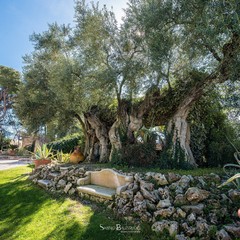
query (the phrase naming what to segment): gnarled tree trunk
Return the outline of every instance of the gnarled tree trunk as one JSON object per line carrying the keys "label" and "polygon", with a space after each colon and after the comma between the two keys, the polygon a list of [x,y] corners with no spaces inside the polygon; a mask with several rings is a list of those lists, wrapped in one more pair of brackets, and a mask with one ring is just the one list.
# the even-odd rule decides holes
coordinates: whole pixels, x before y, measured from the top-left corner
{"label": "gnarled tree trunk", "polygon": [[96,144],[98,141],[96,136],[95,131],[88,122],[86,118],[85,119],[86,133],[85,137],[85,141],[84,156],[86,157],[86,161],[89,162],[95,162],[97,159],[99,155],[99,152],[94,148],[96,148]]}
{"label": "gnarled tree trunk", "polygon": [[[108,130],[104,122],[102,122],[94,112],[90,111],[84,114],[84,115],[87,121],[90,125],[92,129],[94,129],[96,136],[99,141],[100,148],[99,153],[100,151],[100,156],[99,161],[101,162],[105,162],[109,160],[109,153],[110,155],[109,147],[109,143]],[[94,151],[95,143],[93,148],[92,146],[92,151]],[[94,142],[93,140],[92,144]],[[92,155],[92,152],[91,153]]]}
{"label": "gnarled tree trunk", "polygon": [[184,151],[186,158],[192,166],[197,167],[195,160],[190,147],[190,129],[189,125],[187,121],[187,117],[189,112],[189,109],[185,110],[180,110],[175,113],[173,117],[169,122],[168,127],[168,133],[173,133],[173,147],[176,148],[176,144],[177,140],[179,141],[181,149]]}
{"label": "gnarled tree trunk", "polygon": [[205,89],[216,79],[216,75],[215,74],[211,74],[195,84],[188,92],[185,96],[185,98],[180,103],[176,109],[175,113],[173,115],[169,120],[168,125],[168,134],[173,133],[173,146],[175,149],[177,140],[179,140],[181,149],[184,151],[186,157],[189,162],[193,167],[197,167],[197,165],[191,150],[190,145],[190,127],[187,121],[187,118],[190,111],[193,105],[203,94]]}
{"label": "gnarled tree trunk", "polygon": [[[143,125],[143,117],[154,105],[160,96],[160,91],[158,87],[154,86],[148,90],[145,97],[143,101],[136,106],[129,107],[130,104],[126,101],[123,100],[119,102],[118,111],[118,115],[117,119],[114,123],[110,129],[109,133],[109,137],[111,144],[112,148],[111,149],[110,160],[112,160],[113,152],[116,150],[120,150],[123,146],[123,144],[128,145],[126,144],[131,144],[135,143],[136,139],[135,138],[134,133],[141,129]],[[127,139],[126,143],[122,143],[120,136],[120,130],[125,134]]]}

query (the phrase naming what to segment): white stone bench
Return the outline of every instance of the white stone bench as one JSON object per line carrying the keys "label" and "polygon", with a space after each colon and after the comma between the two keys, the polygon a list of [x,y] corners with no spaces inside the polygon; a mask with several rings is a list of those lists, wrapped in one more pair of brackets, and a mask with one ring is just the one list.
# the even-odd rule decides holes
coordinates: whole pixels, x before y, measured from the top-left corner
{"label": "white stone bench", "polygon": [[90,171],[86,172],[87,177],[83,178],[80,178],[77,182],[78,186],[77,189],[79,194],[83,193],[86,194],[91,195],[105,199],[109,200],[113,200],[116,194],[120,195],[121,192],[126,190],[129,183],[133,182],[133,177],[120,174],[111,169],[103,169],[100,171]]}

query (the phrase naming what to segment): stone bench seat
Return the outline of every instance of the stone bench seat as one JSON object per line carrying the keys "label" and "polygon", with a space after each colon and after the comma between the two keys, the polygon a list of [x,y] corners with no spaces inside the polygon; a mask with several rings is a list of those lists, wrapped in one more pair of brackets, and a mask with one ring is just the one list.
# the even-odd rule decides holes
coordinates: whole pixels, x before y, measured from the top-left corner
{"label": "stone bench seat", "polygon": [[95,185],[86,185],[84,186],[78,187],[78,192],[80,192],[95,196],[100,197],[111,200],[113,199],[116,193],[116,190],[114,189],[104,187]]}
{"label": "stone bench seat", "polygon": [[126,190],[129,183],[133,182],[133,177],[120,174],[111,169],[103,169],[100,171],[92,171],[86,172],[87,177],[83,178],[80,178],[77,182],[78,185],[77,190],[80,195],[82,193],[98,197],[109,200],[113,200],[116,195],[120,195],[121,192]]}

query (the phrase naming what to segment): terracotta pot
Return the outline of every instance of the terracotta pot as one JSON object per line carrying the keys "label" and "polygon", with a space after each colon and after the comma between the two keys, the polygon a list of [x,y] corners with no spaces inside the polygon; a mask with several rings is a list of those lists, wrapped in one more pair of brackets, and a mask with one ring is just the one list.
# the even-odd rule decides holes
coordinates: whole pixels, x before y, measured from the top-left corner
{"label": "terracotta pot", "polygon": [[36,168],[42,165],[46,165],[52,162],[51,161],[50,159],[37,159],[39,160],[34,160],[35,168]]}
{"label": "terracotta pot", "polygon": [[70,162],[74,164],[76,164],[84,160],[84,157],[82,153],[78,153],[74,152],[70,155]]}

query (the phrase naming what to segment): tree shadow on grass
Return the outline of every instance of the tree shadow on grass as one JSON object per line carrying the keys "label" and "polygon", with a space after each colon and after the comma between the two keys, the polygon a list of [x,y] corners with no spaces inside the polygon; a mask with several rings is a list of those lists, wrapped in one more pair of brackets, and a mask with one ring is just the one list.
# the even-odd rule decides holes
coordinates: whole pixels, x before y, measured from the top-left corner
{"label": "tree shadow on grass", "polygon": [[80,239],[95,240],[95,239],[102,240],[109,240],[107,239],[116,240],[126,240],[124,239],[131,240],[167,240],[167,238],[159,238],[151,229],[151,224],[147,223],[141,224],[138,222],[129,222],[122,219],[117,219],[113,212],[110,210],[106,209],[106,206],[102,206],[102,208],[95,211],[91,218],[87,227],[84,233]]}
{"label": "tree shadow on grass", "polygon": [[8,183],[2,184],[0,186],[0,239],[12,239],[11,235],[17,231],[18,229],[23,227],[23,226],[31,221],[31,217],[45,204],[48,199],[44,191],[40,192],[38,188],[34,187],[31,183],[26,180],[21,181],[12,181]]}
{"label": "tree shadow on grass", "polygon": [[[76,202],[71,206],[67,208],[57,216],[63,217],[65,219],[58,219],[54,225],[47,227],[46,231],[39,235],[36,239],[47,240],[97,240],[109,240],[107,239],[115,240],[130,239],[128,240],[159,239],[155,238],[149,237],[149,232],[141,228],[140,233],[125,233],[116,229],[119,225],[136,227],[136,224],[128,224],[116,219],[113,215],[112,211],[106,210],[106,206],[95,206],[95,204],[88,205],[90,204]],[[38,212],[43,208],[48,209],[48,205],[52,204],[51,200],[56,200],[57,204],[55,207],[61,206],[61,204],[67,199],[63,197],[58,198],[51,196],[45,191],[34,185],[30,181],[23,178],[23,174],[19,176],[9,180],[11,181],[0,185],[0,240],[5,240],[18,239],[15,234],[15,239],[12,235],[19,232],[22,233],[27,226],[33,219]],[[50,215],[58,214],[53,211]],[[91,208],[86,210],[86,205]],[[20,237],[23,239],[24,235]]]}

